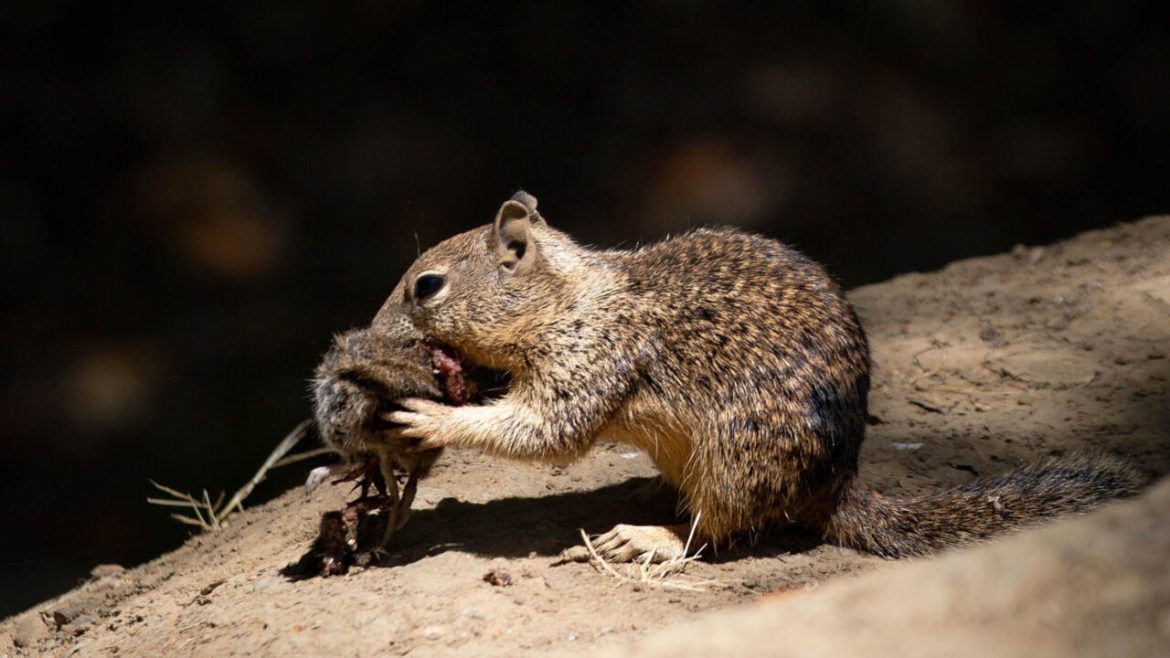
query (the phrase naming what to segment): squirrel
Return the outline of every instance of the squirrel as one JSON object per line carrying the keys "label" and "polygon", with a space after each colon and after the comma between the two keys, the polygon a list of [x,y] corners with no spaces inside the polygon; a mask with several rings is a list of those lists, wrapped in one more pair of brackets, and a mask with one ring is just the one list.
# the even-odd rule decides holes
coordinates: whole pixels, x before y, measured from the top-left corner
{"label": "squirrel", "polygon": [[717,547],[776,524],[811,528],[827,542],[887,557],[919,555],[981,539],[1045,518],[1086,510],[1138,491],[1138,473],[1118,459],[1080,455],[1046,461],[927,496],[897,500],[869,488],[858,474],[859,449],[866,429],[870,363],[866,334],[842,290],[817,263],[778,241],[728,228],[704,228],[631,250],[591,250],[546,223],[532,196],[521,190],[501,206],[493,222],[446,240],[422,254],[395,287],[369,330],[398,323],[403,312],[419,333],[474,365],[506,371],[512,378],[506,394],[487,403],[452,406],[421,397],[398,400],[399,409],[383,413],[388,440],[413,441],[416,449],[469,448],[516,460],[564,462],[583,455],[601,438],[636,446],[650,455],[664,480],[675,488],[693,523],[668,526],[619,525],[595,541],[595,548],[609,561],[670,560],[685,554],[687,533]]}

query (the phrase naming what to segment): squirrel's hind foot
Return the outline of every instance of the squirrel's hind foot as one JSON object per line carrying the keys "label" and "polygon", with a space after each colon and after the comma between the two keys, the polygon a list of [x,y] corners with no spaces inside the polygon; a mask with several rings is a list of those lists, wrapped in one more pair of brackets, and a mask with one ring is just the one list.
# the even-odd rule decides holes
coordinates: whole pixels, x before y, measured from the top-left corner
{"label": "squirrel's hind foot", "polygon": [[686,538],[690,529],[688,524],[665,526],[640,526],[620,524],[609,531],[593,539],[593,547],[601,558],[609,562],[625,563],[646,561],[649,555],[649,562],[657,564],[686,558]]}

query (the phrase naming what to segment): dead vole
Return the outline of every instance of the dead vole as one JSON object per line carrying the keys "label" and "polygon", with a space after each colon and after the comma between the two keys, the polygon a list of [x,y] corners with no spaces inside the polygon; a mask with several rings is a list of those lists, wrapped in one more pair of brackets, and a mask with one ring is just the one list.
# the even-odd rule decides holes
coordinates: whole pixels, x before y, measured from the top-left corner
{"label": "dead vole", "polygon": [[[315,545],[296,566],[298,573],[306,571],[330,575],[344,572],[355,559],[362,560],[368,552],[382,550],[407,520],[419,480],[427,475],[443,449],[413,451],[409,442],[386,435],[390,425],[382,416],[397,408],[396,399],[419,396],[455,404],[466,403],[476,388],[466,377],[458,355],[423,341],[408,321],[395,321],[391,312],[377,326],[338,335],[317,370],[314,385],[317,424],[324,443],[342,455],[342,463],[315,470],[307,484],[311,489],[327,479],[336,483],[353,482],[359,494],[340,511],[325,513]],[[371,514],[377,514],[380,532],[370,533]],[[344,549],[336,542],[339,531],[344,539]],[[399,479],[405,482],[400,491]]]}

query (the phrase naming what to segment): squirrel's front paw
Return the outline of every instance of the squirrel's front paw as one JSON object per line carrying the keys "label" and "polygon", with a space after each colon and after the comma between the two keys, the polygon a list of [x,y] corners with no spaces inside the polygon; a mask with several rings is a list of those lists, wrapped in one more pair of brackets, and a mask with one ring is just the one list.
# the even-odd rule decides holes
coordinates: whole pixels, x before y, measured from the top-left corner
{"label": "squirrel's front paw", "polygon": [[453,407],[422,398],[405,398],[397,402],[406,410],[385,413],[380,415],[384,420],[397,426],[388,431],[390,437],[420,439],[418,443],[411,445],[412,449],[421,451],[444,447],[450,442],[444,431]]}

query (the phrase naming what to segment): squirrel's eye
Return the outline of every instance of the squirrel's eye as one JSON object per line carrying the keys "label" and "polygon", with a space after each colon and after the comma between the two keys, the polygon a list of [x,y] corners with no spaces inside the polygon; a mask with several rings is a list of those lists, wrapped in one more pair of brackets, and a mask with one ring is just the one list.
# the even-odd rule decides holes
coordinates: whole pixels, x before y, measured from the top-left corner
{"label": "squirrel's eye", "polygon": [[420,276],[416,279],[414,289],[414,299],[417,301],[422,301],[432,296],[442,288],[445,282],[444,276],[428,273]]}

